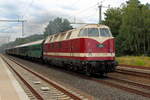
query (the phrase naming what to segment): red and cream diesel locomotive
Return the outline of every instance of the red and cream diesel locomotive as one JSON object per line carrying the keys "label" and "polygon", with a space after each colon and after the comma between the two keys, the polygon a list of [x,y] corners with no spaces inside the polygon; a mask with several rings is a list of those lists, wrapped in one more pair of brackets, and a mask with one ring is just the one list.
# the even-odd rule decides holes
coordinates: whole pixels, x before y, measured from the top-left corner
{"label": "red and cream diesel locomotive", "polygon": [[108,26],[97,24],[89,24],[79,28],[70,30],[66,32],[62,32],[61,34],[56,34],[48,36],[44,43],[43,44],[43,60],[52,64],[63,66],[67,68],[67,69],[81,71],[85,72],[88,75],[95,73],[102,74],[114,71],[116,67],[115,56],[115,52],[114,37],[112,37],[112,35]]}

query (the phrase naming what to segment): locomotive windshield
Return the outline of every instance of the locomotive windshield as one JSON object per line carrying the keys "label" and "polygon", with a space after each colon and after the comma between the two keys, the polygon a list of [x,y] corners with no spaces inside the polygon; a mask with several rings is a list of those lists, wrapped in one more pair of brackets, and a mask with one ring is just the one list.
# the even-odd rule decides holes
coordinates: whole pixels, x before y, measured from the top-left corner
{"label": "locomotive windshield", "polygon": [[100,36],[105,37],[110,37],[111,35],[111,33],[109,29],[107,28],[83,28],[85,29],[81,29],[79,35],[79,36],[83,36],[96,37]]}
{"label": "locomotive windshield", "polygon": [[89,28],[88,31],[88,36],[92,36],[96,37],[100,35],[99,34],[98,28]]}
{"label": "locomotive windshield", "polygon": [[100,31],[100,36],[105,37],[110,37],[111,35],[111,33],[109,29],[107,28],[101,28],[99,29]]}
{"label": "locomotive windshield", "polygon": [[81,29],[80,32],[79,36],[86,36],[95,37],[99,36],[99,32],[98,28],[84,28],[86,29]]}
{"label": "locomotive windshield", "polygon": [[88,34],[88,29],[86,27],[85,29],[81,29],[80,32],[79,36],[87,36]]}

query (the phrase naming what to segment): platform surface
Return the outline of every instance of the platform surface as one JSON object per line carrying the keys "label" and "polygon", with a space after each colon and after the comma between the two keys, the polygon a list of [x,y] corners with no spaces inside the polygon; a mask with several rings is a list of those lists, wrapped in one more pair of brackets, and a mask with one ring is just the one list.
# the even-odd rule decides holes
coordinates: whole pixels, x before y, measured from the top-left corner
{"label": "platform surface", "polygon": [[28,96],[26,94],[18,82],[8,68],[8,65],[3,61],[1,57],[0,58],[0,100],[29,100]]}

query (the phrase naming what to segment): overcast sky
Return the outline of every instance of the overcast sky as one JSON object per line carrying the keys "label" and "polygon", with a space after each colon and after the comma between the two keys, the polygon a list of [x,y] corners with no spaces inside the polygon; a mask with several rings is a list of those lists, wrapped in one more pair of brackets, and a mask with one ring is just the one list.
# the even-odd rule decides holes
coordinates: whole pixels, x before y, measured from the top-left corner
{"label": "overcast sky", "polygon": [[[47,25],[48,21],[57,17],[61,17],[69,19],[72,23],[75,19],[77,21],[75,22],[95,23],[99,22],[98,21],[98,3],[100,3],[102,1],[103,6],[102,11],[104,13],[107,9],[108,5],[110,5],[110,7],[118,7],[123,3],[128,0],[0,0],[0,19],[24,19],[28,21],[26,22],[25,23],[25,36],[28,36],[34,34],[42,34],[46,25]],[[11,41],[18,37],[21,37],[21,23],[0,22],[0,43],[7,42],[8,40],[8,38],[1,38],[9,36]],[[150,0],[140,0],[141,4],[150,3]],[[103,14],[103,19],[104,19],[104,15]]]}

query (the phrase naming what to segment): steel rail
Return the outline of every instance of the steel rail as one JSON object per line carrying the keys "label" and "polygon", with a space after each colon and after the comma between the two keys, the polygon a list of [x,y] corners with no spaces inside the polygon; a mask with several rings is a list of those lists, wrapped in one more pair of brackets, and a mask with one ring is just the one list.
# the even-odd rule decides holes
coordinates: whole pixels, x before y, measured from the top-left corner
{"label": "steel rail", "polygon": [[7,65],[11,68],[20,79],[28,88],[38,100],[44,100],[44,98],[31,86],[19,73],[12,67],[13,66],[9,64],[8,61],[6,61],[2,56],[2,58]]}
{"label": "steel rail", "polygon": [[140,95],[146,97],[150,98],[150,93],[148,93],[138,90],[131,88],[127,87],[117,84],[110,82],[96,79],[92,79],[92,80],[97,82],[100,83],[105,84],[109,86],[117,88],[128,92]]}
{"label": "steel rail", "polygon": [[[49,80],[49,79],[38,73],[33,71],[26,67],[24,66],[26,65],[22,65],[22,64],[18,62],[13,60],[14,59],[6,58],[12,61],[23,68],[24,69],[38,77],[48,83],[56,88],[62,92],[75,100],[81,100],[81,98],[79,96],[75,95],[74,94],[59,86],[53,82]],[[93,98],[87,98],[90,100]]]}
{"label": "steel rail", "polygon": [[[100,79],[95,78],[86,76],[81,74],[76,73],[64,70],[60,70],[65,72],[66,72],[77,77],[84,78],[85,79],[94,81],[100,84],[102,84],[112,87],[123,90],[127,92],[132,93],[146,97],[150,98],[150,93],[148,93],[135,89],[127,87],[114,83],[110,82],[106,80]],[[107,80],[108,78],[108,80],[112,78],[108,77]],[[140,84],[136,83],[138,84],[138,86],[142,84]],[[61,69],[57,69],[59,70]],[[140,87],[142,87],[141,85]],[[145,87],[144,85],[143,87]],[[149,89],[149,86],[148,87]]]}
{"label": "steel rail", "polygon": [[[120,89],[130,93],[138,94],[139,95],[150,98],[150,93],[148,93],[135,89],[127,87],[114,83],[110,82],[106,80],[99,79],[90,77],[83,75],[68,71],[64,70],[63,71],[75,76],[89,80],[95,81],[95,82],[106,85],[112,87]],[[112,79],[110,78],[108,77],[108,79]]]}
{"label": "steel rail", "polygon": [[108,78],[112,80],[118,81],[124,83],[126,83],[136,86],[149,90],[150,90],[150,85],[147,85],[136,82],[128,80],[116,78],[116,77],[109,76]]}
{"label": "steel rail", "polygon": [[123,74],[130,75],[134,76],[147,78],[150,79],[150,74],[148,73],[146,73],[134,71],[125,70],[121,69],[117,69],[115,72]]}
{"label": "steel rail", "polygon": [[132,68],[141,69],[150,70],[150,67],[138,66],[128,65],[124,64],[120,64],[117,66],[124,67]]}

